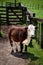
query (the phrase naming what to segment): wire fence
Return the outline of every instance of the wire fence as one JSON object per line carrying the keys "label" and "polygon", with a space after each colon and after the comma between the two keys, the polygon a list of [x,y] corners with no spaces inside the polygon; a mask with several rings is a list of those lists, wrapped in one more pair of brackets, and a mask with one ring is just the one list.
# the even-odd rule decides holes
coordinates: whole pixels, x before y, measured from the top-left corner
{"label": "wire fence", "polygon": [[36,4],[30,3],[25,5],[30,9],[32,9],[43,10],[43,4]]}
{"label": "wire fence", "polygon": [[37,4],[29,4],[29,8],[32,9],[43,10],[43,5],[39,4],[35,5]]}
{"label": "wire fence", "polygon": [[[39,4],[29,3],[30,4],[25,3],[24,5],[30,9],[32,9],[43,10],[43,4]],[[2,2],[4,1],[0,2],[0,6],[2,6],[6,5],[6,2]]]}

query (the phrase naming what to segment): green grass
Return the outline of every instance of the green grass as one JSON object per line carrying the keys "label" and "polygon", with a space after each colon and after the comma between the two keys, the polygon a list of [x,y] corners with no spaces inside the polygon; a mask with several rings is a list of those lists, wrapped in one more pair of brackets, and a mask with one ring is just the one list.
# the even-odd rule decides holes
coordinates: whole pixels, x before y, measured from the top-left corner
{"label": "green grass", "polygon": [[28,55],[29,64],[27,65],[43,65],[43,51],[40,47],[35,40],[31,41],[33,42],[32,46],[33,44],[33,47],[28,47],[28,52],[27,57]]}
{"label": "green grass", "polygon": [[32,12],[36,13],[36,17],[41,18],[43,18],[43,10],[36,10],[30,9]]}
{"label": "green grass", "polygon": [[0,37],[3,37],[4,35],[4,34],[1,30],[0,32]]}
{"label": "green grass", "polygon": [[[20,2],[24,4],[24,7],[25,5],[28,9],[36,14],[36,17],[41,18],[43,18],[43,0],[17,0]],[[40,5],[40,9],[38,11],[38,3]],[[24,1],[25,1],[25,2],[24,3]],[[41,7],[41,5],[42,5],[42,6]],[[42,9],[41,10],[41,8],[42,8]]]}

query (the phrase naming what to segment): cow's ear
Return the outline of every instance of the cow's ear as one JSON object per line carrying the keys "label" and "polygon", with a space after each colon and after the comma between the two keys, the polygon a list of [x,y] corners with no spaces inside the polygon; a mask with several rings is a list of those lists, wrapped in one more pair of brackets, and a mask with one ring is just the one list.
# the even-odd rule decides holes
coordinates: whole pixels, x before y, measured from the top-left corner
{"label": "cow's ear", "polygon": [[25,28],[26,29],[28,29],[27,25]]}

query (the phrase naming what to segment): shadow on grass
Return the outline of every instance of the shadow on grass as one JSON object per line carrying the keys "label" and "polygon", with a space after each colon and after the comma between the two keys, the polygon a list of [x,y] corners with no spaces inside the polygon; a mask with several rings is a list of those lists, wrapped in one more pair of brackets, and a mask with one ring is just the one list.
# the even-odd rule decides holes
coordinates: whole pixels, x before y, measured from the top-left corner
{"label": "shadow on grass", "polygon": [[18,52],[11,52],[12,55],[19,58],[25,59],[29,59],[30,57],[31,61],[35,60],[34,61],[36,60],[40,58],[31,53],[26,52],[22,52],[22,54],[21,54]]}
{"label": "shadow on grass", "polygon": [[36,56],[32,53],[26,53],[28,60],[30,57],[31,61],[35,61],[40,58]]}
{"label": "shadow on grass", "polygon": [[31,44],[29,44],[29,47],[33,48],[35,47]]}

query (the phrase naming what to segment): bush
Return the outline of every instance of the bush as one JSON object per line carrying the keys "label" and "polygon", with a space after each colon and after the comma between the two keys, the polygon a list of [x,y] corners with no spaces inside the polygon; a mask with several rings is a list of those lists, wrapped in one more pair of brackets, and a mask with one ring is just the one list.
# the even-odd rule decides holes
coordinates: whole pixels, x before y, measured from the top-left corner
{"label": "bush", "polygon": [[1,30],[0,32],[0,37],[3,37],[4,35],[4,34]]}

